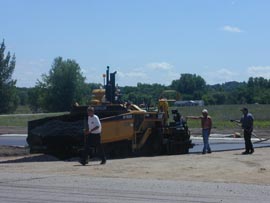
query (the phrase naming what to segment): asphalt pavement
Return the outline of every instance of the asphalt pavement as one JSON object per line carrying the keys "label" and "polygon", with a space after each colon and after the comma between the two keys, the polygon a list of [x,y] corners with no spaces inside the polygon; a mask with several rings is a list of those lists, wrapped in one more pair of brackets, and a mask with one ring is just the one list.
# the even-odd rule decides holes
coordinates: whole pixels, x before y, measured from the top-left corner
{"label": "asphalt pavement", "polygon": [[[234,150],[243,149],[244,147],[244,139],[242,138],[235,138],[227,137],[222,134],[216,134],[212,136],[211,136],[209,140],[209,141],[212,151],[223,151]],[[10,146],[21,146],[19,147],[27,146],[26,137],[28,136],[25,134],[2,134],[4,135],[0,135],[0,147],[1,145]],[[189,150],[190,153],[197,153],[202,151],[203,143],[202,138],[200,137],[191,137],[192,143],[195,143],[194,147]],[[257,141],[261,141],[257,138],[252,138],[252,142],[254,143],[254,148],[263,147],[270,147],[270,140],[259,142]]]}

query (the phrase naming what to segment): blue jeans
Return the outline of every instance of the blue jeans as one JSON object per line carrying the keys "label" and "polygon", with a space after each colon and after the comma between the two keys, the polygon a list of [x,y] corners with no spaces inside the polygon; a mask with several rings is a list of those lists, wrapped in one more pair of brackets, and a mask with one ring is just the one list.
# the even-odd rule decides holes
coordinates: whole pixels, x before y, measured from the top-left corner
{"label": "blue jeans", "polygon": [[203,152],[206,152],[206,150],[209,151],[211,151],[209,143],[209,138],[210,132],[209,134],[209,129],[202,129],[203,143],[204,143]]}

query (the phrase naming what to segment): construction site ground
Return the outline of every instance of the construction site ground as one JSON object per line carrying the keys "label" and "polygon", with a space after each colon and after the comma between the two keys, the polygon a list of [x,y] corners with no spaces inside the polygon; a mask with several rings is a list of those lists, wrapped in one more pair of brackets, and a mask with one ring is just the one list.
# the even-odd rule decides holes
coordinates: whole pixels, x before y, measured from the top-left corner
{"label": "construction site ground", "polygon": [[[255,153],[251,155],[241,155],[242,150],[216,152],[204,155],[197,153],[181,155],[146,157],[142,157],[121,159],[116,159],[108,160],[106,165],[99,165],[99,161],[92,161],[86,167],[81,167],[76,157],[69,160],[61,161],[50,155],[36,154],[29,154],[27,148],[16,147],[0,146],[0,162],[1,171],[36,173],[61,174],[80,175],[85,176],[89,175],[99,177],[141,178],[142,179],[148,178],[153,179],[176,180],[190,180],[226,182],[262,184],[270,184],[270,162],[269,160],[270,148],[259,148],[255,149]],[[257,131],[258,136],[266,138],[269,137],[268,130]],[[201,130],[197,129],[191,129],[192,134],[199,136]],[[21,132],[21,129],[13,129],[12,133]],[[224,131],[223,133],[229,133]],[[2,127],[2,132],[4,131]]]}
{"label": "construction site ground", "polygon": [[[18,203],[21,196],[27,196],[30,203],[32,200],[32,193],[37,193],[39,196],[48,192],[47,196],[40,196],[39,202],[47,202],[51,194],[52,190],[69,189],[74,190],[74,185],[79,184],[78,188],[90,187],[94,190],[98,190],[103,198],[103,191],[108,185],[112,185],[116,183],[121,184],[108,189],[109,195],[106,200],[100,201],[100,197],[93,194],[91,197],[97,198],[97,202],[113,202],[114,198],[118,202],[134,202],[138,195],[147,195],[146,199],[140,199],[140,202],[162,202],[163,198],[167,198],[166,202],[175,202],[175,200],[188,201],[190,197],[194,202],[205,200],[202,198],[207,198],[207,202],[252,202],[258,199],[261,202],[270,202],[270,162],[269,160],[270,148],[256,148],[254,154],[250,155],[241,155],[242,150],[238,150],[215,152],[209,154],[193,153],[182,155],[161,156],[149,157],[139,157],[120,159],[109,159],[105,165],[100,165],[100,160],[92,160],[87,166],[81,166],[76,157],[63,161],[49,155],[39,154],[29,154],[28,149],[23,147],[0,146],[0,164],[1,190],[7,190],[8,195],[0,192],[0,199],[7,202],[14,201],[15,196]],[[130,190],[128,198],[136,198],[131,201],[125,199],[122,201],[122,194],[116,194],[112,190],[126,191]],[[89,189],[78,193],[83,203],[89,193]],[[18,187],[27,187],[31,194],[26,194],[27,190],[23,190],[21,194],[17,192]],[[268,138],[268,131],[257,132],[261,137]],[[200,136],[200,129],[190,129],[194,135]],[[65,198],[76,198],[76,196],[69,194]],[[145,189],[146,185],[151,193],[146,194]],[[93,186],[91,182],[98,181],[94,184],[102,184],[99,186]],[[63,199],[57,196],[60,194],[54,193],[56,199]],[[13,189],[16,190],[16,196],[13,195]],[[163,193],[154,193],[161,189]],[[165,190],[172,187],[174,188],[167,192]],[[49,189],[54,185],[61,184],[51,189]],[[46,192],[44,188],[43,184],[46,184]],[[62,189],[64,183],[67,188]],[[134,184],[138,184],[134,190]],[[213,189],[216,193],[211,194]],[[136,196],[133,190],[137,191]],[[100,190],[96,189],[100,186]],[[172,199],[168,199],[170,195]]]}

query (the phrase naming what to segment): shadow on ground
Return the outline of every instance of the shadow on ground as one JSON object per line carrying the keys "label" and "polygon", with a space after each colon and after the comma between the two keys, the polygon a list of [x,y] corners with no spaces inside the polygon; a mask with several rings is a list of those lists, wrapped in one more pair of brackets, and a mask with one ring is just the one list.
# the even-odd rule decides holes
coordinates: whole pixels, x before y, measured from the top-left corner
{"label": "shadow on ground", "polygon": [[55,157],[50,155],[41,154],[39,155],[29,156],[21,157],[15,158],[17,157],[10,159],[12,160],[8,160],[0,161],[0,164],[9,163],[15,163],[32,162],[45,162],[56,161],[60,161],[59,159]]}

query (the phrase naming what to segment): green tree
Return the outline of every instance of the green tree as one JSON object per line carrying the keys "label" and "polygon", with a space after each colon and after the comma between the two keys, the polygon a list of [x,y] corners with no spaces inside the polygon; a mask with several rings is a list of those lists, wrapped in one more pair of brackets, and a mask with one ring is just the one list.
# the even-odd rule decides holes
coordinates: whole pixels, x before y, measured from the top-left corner
{"label": "green tree", "polygon": [[156,84],[148,84],[138,83],[136,87],[127,86],[121,88],[121,93],[123,93],[122,100],[125,101],[130,101],[133,103],[138,104],[138,105],[143,103],[146,105],[156,105],[161,94],[166,88],[164,85]]}
{"label": "green tree", "polygon": [[34,95],[38,94],[39,105],[41,105],[43,109],[50,112],[54,112],[59,111],[57,112],[69,111],[72,105],[77,101],[81,105],[84,101],[84,96],[90,93],[86,91],[85,77],[82,75],[80,67],[75,60],[69,60],[71,59],[63,60],[61,56],[54,60],[54,61],[48,75],[44,74],[42,76],[42,81],[38,81],[36,86],[37,90],[34,91],[33,94]]}
{"label": "green tree", "polygon": [[0,113],[10,113],[15,111],[17,107],[18,103],[18,100],[16,92],[16,80],[12,80],[12,75],[14,71],[16,62],[15,54],[11,57],[10,53],[9,51],[5,57],[5,46],[4,39],[0,46],[0,99]]}
{"label": "green tree", "polygon": [[265,79],[262,77],[256,78],[250,77],[248,81],[247,86],[249,93],[252,99],[248,102],[253,103],[255,103],[268,104],[270,100],[269,90],[270,84],[270,80]]}
{"label": "green tree", "polygon": [[215,99],[214,99],[212,94],[206,94],[202,96],[202,100],[204,101],[205,105],[214,105],[215,103]]}
{"label": "green tree", "polygon": [[41,86],[37,84],[34,88],[30,88],[28,92],[28,103],[30,108],[32,112],[36,113],[42,111],[42,106],[45,106],[42,103],[43,100],[44,102],[44,95],[45,89],[41,87]]}
{"label": "green tree", "polygon": [[22,105],[27,105],[28,103],[28,88],[22,87],[23,88],[18,87],[16,88],[19,101],[18,104],[24,106]]}
{"label": "green tree", "polygon": [[195,74],[181,74],[180,78],[181,79],[172,81],[171,86],[174,90],[178,91],[182,96],[183,94],[183,100],[196,99],[201,99],[205,91],[206,87],[206,83],[204,79],[200,76],[198,76]]}

